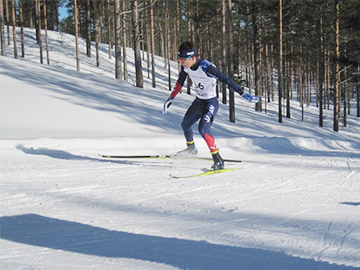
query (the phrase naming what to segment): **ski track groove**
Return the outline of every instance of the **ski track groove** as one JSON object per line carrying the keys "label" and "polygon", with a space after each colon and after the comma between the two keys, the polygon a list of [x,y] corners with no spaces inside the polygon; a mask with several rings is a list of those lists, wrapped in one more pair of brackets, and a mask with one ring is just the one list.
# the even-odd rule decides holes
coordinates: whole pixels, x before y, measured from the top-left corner
{"label": "ski track groove", "polygon": [[317,261],[320,261],[321,258],[323,253],[328,249],[330,248],[331,244],[332,243],[327,243],[326,241],[329,235],[331,227],[333,223],[333,218],[336,211],[335,210],[332,214],[328,223],[328,225],[323,238],[322,241],[321,245],[322,249],[319,252],[317,257]]}
{"label": "ski track groove", "polygon": [[354,223],[354,221],[356,221],[360,215],[360,211],[358,211],[354,218],[353,218],[351,222],[347,228],[344,235],[342,236],[339,244],[337,248],[337,250],[335,254],[335,258],[337,257],[347,238],[350,234],[356,230],[357,229],[350,230]]}
{"label": "ski track groove", "polygon": [[[327,242],[327,240],[330,234],[331,229],[333,224],[333,220],[334,216],[337,212],[338,205],[336,207],[330,218],[325,234],[323,238],[322,243],[323,248],[319,253],[317,257],[318,262],[320,260],[324,252],[329,249],[332,245],[332,241]],[[324,197],[323,202],[325,202],[331,200],[330,196],[334,193],[342,186],[354,175],[355,175],[355,171],[352,171],[351,167],[348,161],[346,161],[347,166],[350,173],[348,173],[340,183],[334,188]],[[335,256],[337,256],[347,237],[352,231],[348,232],[350,228],[353,223],[353,221],[349,224],[349,225],[343,237],[342,235],[340,242],[335,246],[337,246],[337,250]],[[354,219],[359,215],[359,211]]]}
{"label": "ski track groove", "polygon": [[324,197],[323,202],[325,202],[331,199],[332,198],[329,198],[333,193],[337,191],[340,187],[344,185],[347,181],[349,179],[354,175],[355,175],[355,171],[351,171],[337,186]]}

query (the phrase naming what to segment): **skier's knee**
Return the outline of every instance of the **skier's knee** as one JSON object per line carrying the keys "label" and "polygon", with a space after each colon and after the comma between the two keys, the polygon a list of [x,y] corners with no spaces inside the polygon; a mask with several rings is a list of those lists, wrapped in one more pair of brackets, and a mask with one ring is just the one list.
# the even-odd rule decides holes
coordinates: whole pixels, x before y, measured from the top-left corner
{"label": "skier's knee", "polygon": [[188,128],[188,123],[184,122],[185,121],[182,121],[181,126],[184,131],[187,131],[189,127]]}
{"label": "skier's knee", "polygon": [[198,128],[198,130],[202,137],[205,138],[205,134],[207,133],[206,127],[205,126],[200,124]]}

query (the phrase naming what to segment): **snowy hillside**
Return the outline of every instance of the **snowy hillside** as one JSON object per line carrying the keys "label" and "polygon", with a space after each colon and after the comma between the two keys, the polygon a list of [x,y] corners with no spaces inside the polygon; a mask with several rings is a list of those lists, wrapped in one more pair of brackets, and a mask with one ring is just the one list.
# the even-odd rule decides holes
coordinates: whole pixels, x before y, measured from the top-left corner
{"label": "snowy hillside", "polygon": [[[185,147],[180,124],[184,113],[194,98],[184,93],[177,96],[167,115],[162,115],[162,105],[168,96],[166,74],[161,58],[157,57],[158,88],[153,89],[144,67],[145,89],[132,87],[131,79],[127,82],[114,79],[114,59],[108,59],[107,45],[101,46],[100,68],[96,67],[95,58],[85,58],[85,43],[81,40],[81,72],[76,72],[74,37],[63,33],[50,32],[50,66],[39,62],[34,30],[26,29],[26,59],[12,59],[12,48],[8,47],[7,57],[0,57],[0,157],[1,175],[0,190],[1,212],[0,269],[146,269],[150,270],[187,269],[195,270],[212,269],[220,270],[245,269],[267,270],[294,269],[360,269],[360,119],[349,115],[349,126],[336,133],[332,131],[332,112],[327,112],[324,129],[317,126],[317,108],[305,108],[305,122],[300,121],[299,103],[292,102],[292,119],[285,119],[283,124],[278,124],[276,114],[277,104],[269,104],[268,114],[254,112],[254,106],[236,96],[236,124],[228,123],[228,106],[221,105],[213,127],[213,134],[224,158],[241,159],[243,163],[225,163],[228,168],[240,167],[235,171],[190,179],[171,179],[168,174],[187,175],[200,172],[211,167],[211,161],[178,159],[103,159],[98,154],[130,155],[155,154],[171,154]],[[200,157],[209,157],[207,146],[194,127]],[[133,51],[128,49],[130,75],[134,80]],[[173,63],[172,78],[176,80],[177,64]]]}

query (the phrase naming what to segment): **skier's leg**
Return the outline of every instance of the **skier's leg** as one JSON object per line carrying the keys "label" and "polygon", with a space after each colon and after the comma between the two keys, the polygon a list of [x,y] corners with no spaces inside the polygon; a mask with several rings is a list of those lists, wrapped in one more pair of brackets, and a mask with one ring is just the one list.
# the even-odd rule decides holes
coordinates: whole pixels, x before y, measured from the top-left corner
{"label": "skier's leg", "polygon": [[181,124],[184,134],[185,137],[188,144],[192,144],[193,142],[193,136],[192,125],[198,121],[200,119],[202,111],[201,110],[201,101],[197,99],[194,100],[194,101],[187,111],[185,115]]}
{"label": "skier's leg", "polygon": [[199,125],[199,131],[202,136],[206,142],[212,155],[214,162],[212,169],[216,170],[223,169],[224,167],[224,162],[220,155],[219,150],[215,142],[215,138],[211,135],[210,130],[211,127],[217,112],[219,104],[217,99],[213,99],[208,102],[208,104],[202,116]]}
{"label": "skier's leg", "polygon": [[193,139],[193,135],[192,126],[201,116],[201,102],[196,99],[194,101],[187,111],[185,115],[181,124],[184,134],[186,141],[187,146],[186,149],[180,151],[175,154],[175,157],[184,157],[188,156],[197,155],[198,151],[196,147]]}
{"label": "skier's leg", "polygon": [[204,108],[203,113],[201,119],[199,123],[199,131],[202,136],[207,144],[211,153],[216,152],[218,149],[217,145],[216,145],[214,137],[211,134],[210,130],[215,117],[218,110],[218,106],[219,106],[217,98],[216,98],[209,100],[207,106]]}

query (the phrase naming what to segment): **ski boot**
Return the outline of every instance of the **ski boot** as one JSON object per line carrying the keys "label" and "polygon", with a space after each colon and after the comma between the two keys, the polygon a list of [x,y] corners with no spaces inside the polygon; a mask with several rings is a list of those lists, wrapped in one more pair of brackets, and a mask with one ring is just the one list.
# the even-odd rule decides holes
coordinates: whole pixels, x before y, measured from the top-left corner
{"label": "ski boot", "polygon": [[176,158],[180,158],[189,157],[197,155],[198,151],[193,141],[191,142],[187,142],[187,148],[183,150],[177,152],[174,156]]}
{"label": "ski boot", "polygon": [[214,161],[214,163],[211,167],[211,170],[220,170],[225,168],[224,165],[224,161],[221,157],[219,153],[219,150],[218,150],[214,152],[212,152],[212,156]]}

